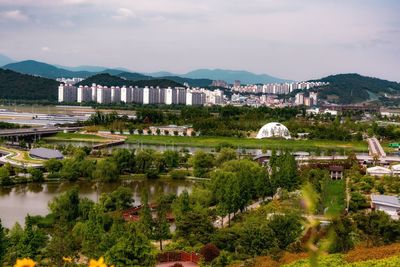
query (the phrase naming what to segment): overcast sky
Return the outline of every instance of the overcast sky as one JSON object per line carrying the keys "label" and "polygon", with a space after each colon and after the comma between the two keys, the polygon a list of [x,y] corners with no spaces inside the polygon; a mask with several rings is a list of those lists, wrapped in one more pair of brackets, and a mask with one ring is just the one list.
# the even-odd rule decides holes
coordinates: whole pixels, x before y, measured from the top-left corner
{"label": "overcast sky", "polygon": [[0,0],[0,53],[17,60],[32,59],[69,66],[86,65],[100,65],[112,67],[125,67],[137,72],[167,71],[182,73],[199,68],[221,68],[265,73],[283,78],[302,80],[338,73],[357,72],[362,74],[400,81],[400,1],[396,0]]}

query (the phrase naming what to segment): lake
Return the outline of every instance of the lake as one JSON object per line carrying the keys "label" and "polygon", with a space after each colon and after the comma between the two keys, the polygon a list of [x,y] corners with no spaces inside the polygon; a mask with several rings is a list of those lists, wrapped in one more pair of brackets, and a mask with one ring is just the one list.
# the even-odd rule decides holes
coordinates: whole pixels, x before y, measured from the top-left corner
{"label": "lake", "polygon": [[27,214],[34,215],[45,215],[49,213],[48,204],[53,198],[70,189],[77,185],[81,197],[86,197],[96,202],[102,193],[108,193],[113,191],[120,186],[128,187],[132,189],[134,196],[135,205],[141,204],[140,195],[143,189],[147,190],[149,194],[149,200],[153,201],[162,194],[174,193],[178,195],[184,191],[185,189],[190,192],[194,184],[194,181],[171,181],[149,180],[127,180],[117,183],[112,183],[104,184],[84,181],[76,182],[59,182],[38,184],[34,183],[9,187],[0,187],[0,218],[4,227],[11,228],[17,221],[22,225]]}

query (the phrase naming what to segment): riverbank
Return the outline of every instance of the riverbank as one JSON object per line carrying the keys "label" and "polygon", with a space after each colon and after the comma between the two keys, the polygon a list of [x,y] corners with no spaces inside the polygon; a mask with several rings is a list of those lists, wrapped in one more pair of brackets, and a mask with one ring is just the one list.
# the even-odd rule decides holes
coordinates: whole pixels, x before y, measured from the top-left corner
{"label": "riverbank", "polygon": [[231,137],[213,137],[201,136],[197,137],[179,136],[166,136],[144,135],[129,135],[125,142],[134,144],[137,143],[152,145],[181,146],[202,147],[217,147],[224,143],[229,144],[237,148],[272,149],[281,149],[306,150],[327,150],[331,149],[334,150],[343,149],[348,151],[363,152],[367,152],[368,148],[367,143],[362,141],[354,141],[350,142],[326,140],[292,140],[270,139],[239,138]]}
{"label": "riverbank", "polygon": [[105,142],[109,142],[110,140],[101,136],[93,134],[81,133],[61,133],[61,132],[49,137],[44,137],[43,140],[56,141],[67,141],[86,142],[101,143]]}

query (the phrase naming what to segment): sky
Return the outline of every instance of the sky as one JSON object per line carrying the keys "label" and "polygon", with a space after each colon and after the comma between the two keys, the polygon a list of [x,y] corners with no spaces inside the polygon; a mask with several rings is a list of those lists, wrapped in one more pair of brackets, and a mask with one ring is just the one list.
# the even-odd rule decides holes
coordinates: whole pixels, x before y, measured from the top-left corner
{"label": "sky", "polygon": [[69,66],[94,65],[113,67],[123,67],[139,72],[169,71],[176,73],[183,73],[200,68],[220,68],[270,74],[277,77],[295,80],[306,80],[339,73],[357,73],[391,80],[400,81],[400,1],[396,0],[111,0],[0,0],[0,53],[16,60],[32,59],[49,63]]}

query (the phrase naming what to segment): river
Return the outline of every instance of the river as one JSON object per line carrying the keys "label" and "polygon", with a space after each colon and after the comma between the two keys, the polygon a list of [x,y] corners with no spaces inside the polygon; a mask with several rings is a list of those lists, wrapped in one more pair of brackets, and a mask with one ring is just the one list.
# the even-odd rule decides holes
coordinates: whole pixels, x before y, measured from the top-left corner
{"label": "river", "polygon": [[59,182],[38,184],[34,183],[23,185],[19,185],[11,187],[0,187],[0,218],[4,227],[11,228],[17,221],[22,225],[27,214],[34,215],[45,215],[49,213],[48,204],[53,198],[77,185],[81,197],[86,197],[96,202],[101,194],[111,192],[120,186],[130,187],[134,194],[135,205],[140,204],[140,195],[143,189],[147,190],[149,194],[149,200],[153,201],[161,194],[173,193],[178,195],[185,190],[191,191],[194,182],[188,181],[172,181],[150,180],[136,181],[127,180],[119,183],[98,184],[93,182]]}

